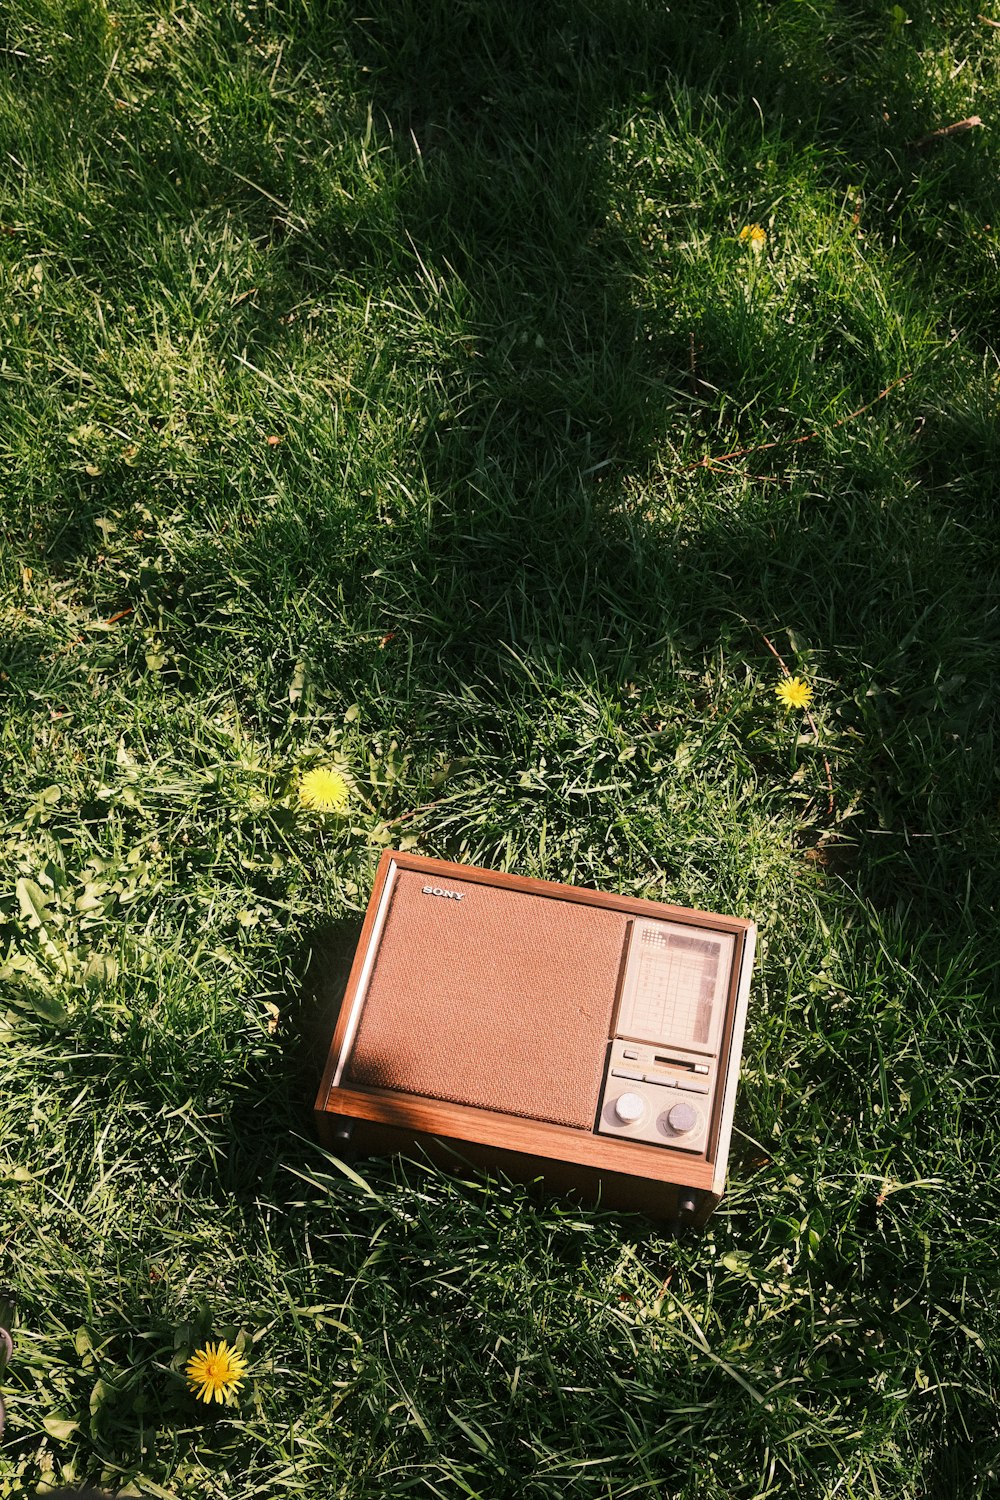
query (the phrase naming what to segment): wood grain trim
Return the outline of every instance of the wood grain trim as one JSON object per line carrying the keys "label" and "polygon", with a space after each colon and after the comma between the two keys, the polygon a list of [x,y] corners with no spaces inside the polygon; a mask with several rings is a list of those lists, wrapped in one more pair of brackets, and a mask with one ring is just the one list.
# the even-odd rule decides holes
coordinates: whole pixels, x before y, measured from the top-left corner
{"label": "wood grain trim", "polygon": [[461,865],[398,851],[386,851],[398,868],[440,877],[490,885],[544,897],[571,901],[688,925],[702,926],[729,933],[742,934],[754,924],[745,919],[665,904],[647,899],[600,892],[587,888],[514,875],[469,865]]}
{"label": "wood grain trim", "polygon": [[483,1145],[529,1155],[687,1187],[711,1189],[714,1167],[703,1159],[653,1145],[618,1140],[563,1127],[394,1091],[370,1091],[337,1087],[330,1090],[325,1109],[320,1105],[318,1114],[343,1115],[405,1131],[410,1137],[438,1137]]}
{"label": "wood grain trim", "polygon": [[[672,1220],[676,1216],[681,1189],[675,1183],[655,1181],[487,1146],[474,1142],[455,1142],[437,1137],[414,1137],[413,1133],[388,1126],[361,1120],[352,1140],[349,1155],[357,1148],[367,1155],[398,1153],[421,1156],[454,1173],[469,1167],[493,1175],[500,1174],[551,1194],[569,1195],[605,1210],[644,1214],[653,1220]],[[718,1196],[702,1191],[692,1226],[704,1223],[718,1203]],[[344,1147],[334,1139],[330,1120],[329,1116],[321,1140],[337,1156]]]}

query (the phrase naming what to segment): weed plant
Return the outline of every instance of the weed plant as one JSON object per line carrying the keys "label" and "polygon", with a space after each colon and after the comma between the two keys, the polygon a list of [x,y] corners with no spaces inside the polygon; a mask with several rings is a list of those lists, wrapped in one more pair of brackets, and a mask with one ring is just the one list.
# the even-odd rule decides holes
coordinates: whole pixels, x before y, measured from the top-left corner
{"label": "weed plant", "polygon": [[[919,10],[865,3],[439,0],[8,0],[0,59],[2,399],[0,838],[0,1272],[18,1301],[0,1497],[87,1482],[127,1497],[258,1497],[668,1497],[672,1500],[988,1500],[998,1489],[997,692],[998,155],[1000,14],[989,0]],[[310,1110],[337,989],[382,848],[388,846],[754,917],[761,928],[729,1194],[704,1233],[674,1241],[663,1228],[417,1159],[340,1164],[315,1145]],[[237,1343],[251,1367],[240,1403],[207,1411],[184,1389],[183,1364],[210,1337]],[[332,819],[298,805],[295,778],[328,763],[350,778],[351,816]],[[782,665],[814,687],[810,717],[777,703]]]}

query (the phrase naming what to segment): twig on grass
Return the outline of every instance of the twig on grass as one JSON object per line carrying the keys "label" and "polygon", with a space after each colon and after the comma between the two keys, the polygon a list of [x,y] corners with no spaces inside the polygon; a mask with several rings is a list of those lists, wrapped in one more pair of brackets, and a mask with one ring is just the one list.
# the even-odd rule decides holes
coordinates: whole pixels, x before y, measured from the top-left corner
{"label": "twig on grass", "polygon": [[981,117],[977,115],[955,122],[950,125],[937,129],[918,139],[908,143],[911,149],[921,149],[937,140],[947,138],[982,125]]}
{"label": "twig on grass", "polygon": [[[834,792],[831,767],[825,752],[822,752],[828,787],[828,814],[832,815],[834,810]],[[779,652],[766,635],[761,631],[762,640],[778,661],[785,676],[791,679],[793,675]],[[817,724],[810,710],[806,707],[804,714],[815,736],[817,744],[819,744],[819,733]]]}
{"label": "twig on grass", "polygon": [[383,826],[388,829],[426,812],[455,801],[466,795],[465,789],[437,799],[408,810],[393,818],[384,820]]}
{"label": "twig on grass", "polygon": [[[706,455],[671,472],[677,473],[688,472],[698,468],[713,468],[739,458],[784,446],[801,445],[822,435],[818,429],[794,438],[778,439],[767,443],[745,447],[717,456]],[[895,389],[911,377],[913,372],[908,372],[892,382],[869,402],[834,422],[829,430],[835,430],[868,411]]]}
{"label": "twig on grass", "polygon": [[452,800],[451,798],[441,798],[405,812],[392,819],[386,820],[384,826],[389,829],[414,817],[431,810],[445,802]]}

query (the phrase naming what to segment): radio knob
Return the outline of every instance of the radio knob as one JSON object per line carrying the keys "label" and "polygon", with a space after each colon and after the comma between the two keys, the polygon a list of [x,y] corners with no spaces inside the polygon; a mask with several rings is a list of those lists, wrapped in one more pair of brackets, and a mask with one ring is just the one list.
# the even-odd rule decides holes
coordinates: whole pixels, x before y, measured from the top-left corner
{"label": "radio knob", "polygon": [[666,1112],[667,1123],[674,1132],[681,1134],[690,1132],[696,1125],[699,1119],[698,1113],[694,1107],[686,1103],[677,1103]]}
{"label": "radio knob", "polygon": [[645,1112],[646,1106],[645,1102],[641,1096],[633,1092],[626,1092],[618,1097],[614,1106],[615,1113],[619,1121],[624,1124],[632,1124],[641,1119]]}

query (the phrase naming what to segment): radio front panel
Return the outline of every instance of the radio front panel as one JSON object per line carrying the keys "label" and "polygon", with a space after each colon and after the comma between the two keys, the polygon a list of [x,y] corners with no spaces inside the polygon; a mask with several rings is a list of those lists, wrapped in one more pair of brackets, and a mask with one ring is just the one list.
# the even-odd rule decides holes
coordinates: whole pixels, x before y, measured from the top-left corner
{"label": "radio front panel", "polygon": [[388,918],[360,1011],[354,1041],[341,1076],[347,1085],[418,1093],[447,1101],[585,1129],[592,1127],[615,996],[614,984],[628,921],[624,914],[458,879],[437,887],[419,873],[400,869],[391,884]]}
{"label": "radio front panel", "polygon": [[711,1124],[720,1087],[720,1048],[734,961],[735,937],[673,923],[639,918],[630,924],[623,983],[596,1129],[619,1137],[706,1155]]}
{"label": "radio front panel", "polygon": [[717,1202],[724,1176],[753,945],[750,922],[389,852],[383,858],[316,1107],[322,1135],[337,1115],[352,1121],[425,1140],[431,1134],[495,1149],[498,1162],[528,1159],[566,1165],[627,1183],[630,1177],[702,1188]]}

